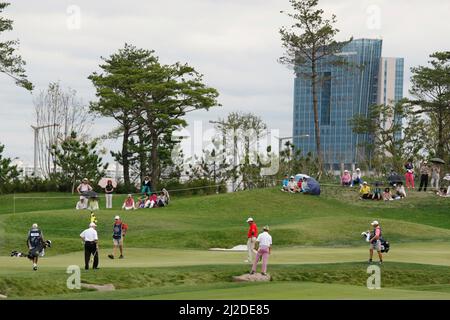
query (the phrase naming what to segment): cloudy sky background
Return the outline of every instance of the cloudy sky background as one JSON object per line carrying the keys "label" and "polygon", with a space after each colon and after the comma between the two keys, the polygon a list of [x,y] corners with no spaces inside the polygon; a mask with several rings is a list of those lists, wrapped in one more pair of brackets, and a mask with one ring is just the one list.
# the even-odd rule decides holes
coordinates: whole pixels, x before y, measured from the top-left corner
{"label": "cloudy sky background", "polygon": [[[14,31],[2,34],[1,39],[21,39],[20,53],[27,63],[27,72],[36,89],[34,95],[46,88],[49,82],[60,81],[63,86],[77,90],[79,97],[86,103],[95,98],[94,89],[87,76],[98,69],[101,56],[108,56],[123,46],[125,42],[147,49],[154,49],[163,63],[187,62],[205,75],[207,84],[219,90],[222,107],[193,113],[188,116],[188,122],[202,121],[205,129],[209,120],[215,120],[232,111],[252,112],[260,116],[273,129],[279,129],[282,136],[291,135],[292,126],[293,76],[291,71],[276,62],[282,53],[278,30],[280,26],[289,24],[290,20],[278,11],[290,9],[288,0],[133,0],[126,1],[58,0],[10,0],[11,6],[6,9],[6,15],[14,20]],[[320,5],[326,12],[336,14],[340,31],[338,39],[343,40],[351,36],[355,38],[383,38],[383,56],[405,57],[405,96],[409,87],[410,66],[427,64],[429,54],[435,51],[450,49],[450,24],[449,20],[450,2],[446,0],[423,1],[419,0],[321,0]],[[34,122],[33,96],[15,85],[11,79],[0,73],[0,142],[6,145],[6,155],[33,163],[33,133],[30,127]],[[116,124],[111,120],[97,120],[91,135],[96,136],[107,132]],[[81,10],[80,29],[68,28],[73,18],[73,12],[68,12],[68,8],[74,5]],[[117,143],[111,142],[104,144],[108,148],[116,148]]]}

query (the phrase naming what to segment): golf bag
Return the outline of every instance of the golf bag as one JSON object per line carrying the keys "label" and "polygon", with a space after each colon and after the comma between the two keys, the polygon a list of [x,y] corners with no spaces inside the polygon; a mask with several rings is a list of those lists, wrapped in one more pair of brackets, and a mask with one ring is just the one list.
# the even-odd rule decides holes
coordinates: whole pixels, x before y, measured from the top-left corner
{"label": "golf bag", "polygon": [[386,240],[382,238],[380,239],[381,243],[381,252],[384,253],[388,253],[390,249],[390,245],[389,241],[386,241]]}
{"label": "golf bag", "polygon": [[45,248],[49,248],[53,245],[51,240],[46,240],[42,245],[31,249],[27,254],[15,250],[11,252],[11,257],[26,257],[30,259],[32,259],[35,257],[39,256],[43,257],[45,254]]}
{"label": "golf bag", "polygon": [[[382,237],[380,238],[381,244],[381,252],[384,253],[388,253],[390,249],[390,245],[389,241],[387,241]],[[364,231],[366,232],[362,232],[361,235],[365,240],[367,242],[369,242],[371,237],[371,235],[370,231]]]}

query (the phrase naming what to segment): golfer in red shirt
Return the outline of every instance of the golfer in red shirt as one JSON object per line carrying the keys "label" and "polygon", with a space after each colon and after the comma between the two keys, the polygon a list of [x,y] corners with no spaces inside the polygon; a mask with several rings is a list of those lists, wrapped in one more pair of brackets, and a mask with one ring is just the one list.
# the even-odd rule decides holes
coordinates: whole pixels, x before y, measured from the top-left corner
{"label": "golfer in red shirt", "polygon": [[247,237],[248,239],[247,244],[248,252],[248,256],[247,260],[244,261],[248,263],[252,264],[255,256],[256,256],[256,252],[255,247],[256,239],[258,235],[258,231],[257,226],[252,217],[247,218],[247,223],[249,224],[249,228]]}

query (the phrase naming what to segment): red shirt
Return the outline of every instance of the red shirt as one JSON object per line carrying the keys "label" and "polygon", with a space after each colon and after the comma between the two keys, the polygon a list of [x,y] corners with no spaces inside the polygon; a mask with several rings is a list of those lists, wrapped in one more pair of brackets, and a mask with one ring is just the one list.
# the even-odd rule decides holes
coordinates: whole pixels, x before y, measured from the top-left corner
{"label": "red shirt", "polygon": [[256,223],[252,223],[249,228],[248,234],[248,238],[257,237],[258,233],[258,231]]}

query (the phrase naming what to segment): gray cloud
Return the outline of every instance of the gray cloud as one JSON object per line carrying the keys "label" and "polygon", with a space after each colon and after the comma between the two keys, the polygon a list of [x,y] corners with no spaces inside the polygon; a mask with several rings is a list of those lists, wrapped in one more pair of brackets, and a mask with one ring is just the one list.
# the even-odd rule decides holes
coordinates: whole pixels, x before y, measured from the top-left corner
{"label": "gray cloud", "polygon": [[[99,68],[100,56],[108,56],[127,42],[143,48],[154,49],[164,63],[187,62],[205,75],[205,82],[219,90],[222,107],[190,114],[187,118],[190,123],[196,120],[207,121],[237,110],[256,113],[264,119],[270,127],[280,129],[282,135],[290,135],[292,128],[292,105],[293,77],[292,72],[275,61],[282,53],[278,32],[278,28],[291,22],[278,11],[289,10],[289,2],[285,0],[180,0],[125,1],[51,0],[36,1],[16,0],[7,10],[7,15],[15,20],[14,31],[4,35],[10,38],[19,38],[21,42],[21,54],[28,63],[27,70],[38,91],[45,88],[49,82],[60,80],[64,86],[76,89],[85,102],[95,98],[93,88],[86,76]],[[341,0],[320,0],[321,5],[326,12],[334,12],[337,16],[340,30],[339,39],[370,37],[383,37],[383,55],[405,57],[405,95],[409,84],[409,67],[427,63],[429,53],[439,50],[448,50],[450,45],[448,15],[450,4],[444,0],[428,2],[416,0]],[[10,79],[0,74],[0,142],[5,143],[9,156],[18,156],[28,161],[32,160],[32,132],[29,126],[33,121],[32,97],[22,89],[16,88]],[[67,9],[69,5],[77,5],[81,10],[81,29],[69,30],[67,26]],[[380,10],[380,29],[370,29],[367,24],[369,17],[367,10],[372,5]],[[93,135],[100,135],[115,126],[112,120],[97,120]]]}

